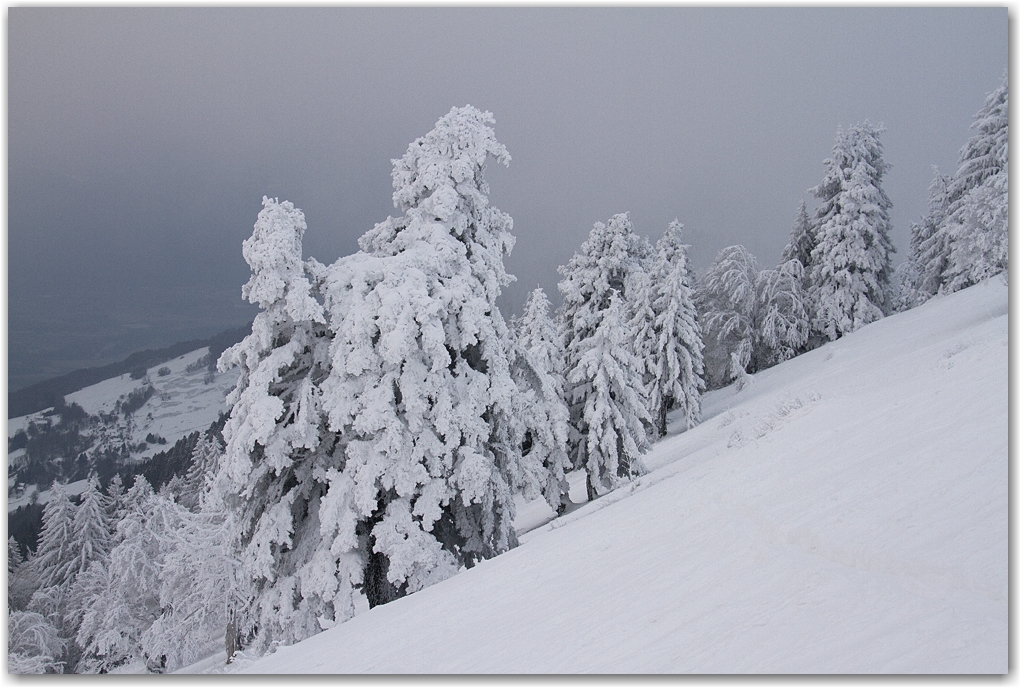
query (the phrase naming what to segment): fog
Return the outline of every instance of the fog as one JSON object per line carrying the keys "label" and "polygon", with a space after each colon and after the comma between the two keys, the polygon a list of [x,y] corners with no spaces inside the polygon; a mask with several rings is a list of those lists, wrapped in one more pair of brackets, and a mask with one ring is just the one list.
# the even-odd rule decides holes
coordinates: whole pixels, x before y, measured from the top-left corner
{"label": "fog", "polygon": [[468,104],[494,112],[496,135],[514,158],[508,168],[489,166],[490,201],[513,217],[517,244],[506,265],[518,278],[500,300],[506,317],[519,310],[529,290],[539,284],[558,303],[556,267],[570,259],[595,222],[628,210],[637,231],[655,241],[675,216],[683,223],[693,265],[702,271],[722,247],[743,242],[763,267],[776,264],[799,205],[820,180],[838,128],[868,119],[882,125],[898,263],[908,250],[909,225],[924,213],[933,164],[952,174],[974,114],[1000,82],[1008,59],[1007,8],[779,8],[517,8],[125,9],[9,8],[8,13],[8,293],[9,391],[73,369],[120,359],[135,350],[208,335],[250,320],[256,311],[239,296],[249,271],[240,253],[266,195],[291,200],[306,213],[305,254],[326,263],[357,249],[357,237],[392,213],[390,163],[452,107]]}

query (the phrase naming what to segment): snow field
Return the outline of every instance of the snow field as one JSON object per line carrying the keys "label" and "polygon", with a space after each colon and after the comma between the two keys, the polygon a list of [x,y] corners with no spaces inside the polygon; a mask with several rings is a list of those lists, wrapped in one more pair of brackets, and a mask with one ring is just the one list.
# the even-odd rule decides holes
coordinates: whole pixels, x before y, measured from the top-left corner
{"label": "snow field", "polygon": [[[150,432],[165,439],[167,444],[148,444],[145,450],[131,454],[135,461],[145,460],[173,446],[177,440],[195,431],[203,431],[226,410],[225,395],[234,388],[239,373],[236,369],[217,373],[208,385],[204,381],[207,371],[205,367],[190,372],[186,369],[208,353],[208,347],[204,347],[147,369],[147,377],[155,390],[154,395],[134,414],[129,422],[122,417],[115,428],[102,427],[99,431],[102,439],[117,445],[126,440],[139,445]],[[113,413],[117,402],[146,383],[141,379],[133,379],[126,373],[66,395],[67,404],[78,403],[88,414]],[[8,420],[8,436],[12,437],[20,430],[26,430],[30,421],[44,422],[46,410]],[[28,485],[24,492],[16,498],[8,497],[8,512],[31,502],[32,496],[38,489],[36,485]],[[80,494],[85,489],[86,479],[65,485],[65,491],[72,496]],[[19,449],[8,456],[9,466],[24,457],[25,449]],[[49,500],[50,491],[39,492],[38,502],[44,504]],[[170,374],[162,377],[157,374],[163,366],[170,368]],[[51,416],[50,422],[59,422],[59,416]]]}
{"label": "snow field", "polygon": [[[183,355],[170,361],[154,366],[147,371],[147,378],[155,389],[155,394],[132,417],[132,441],[141,442],[149,432],[168,439],[168,445],[150,445],[146,451],[136,456],[146,459],[172,445],[178,439],[195,431],[204,431],[223,412],[228,411],[224,398],[236,383],[238,371],[217,372],[210,384],[203,383],[207,372],[205,367],[190,372],[186,369],[208,353],[207,347]],[[143,380],[131,379],[129,374],[123,374],[68,395],[66,403],[78,402],[88,414],[112,413],[117,400],[143,385]],[[170,369],[170,375],[160,377],[157,371],[164,366]]]}
{"label": "snow field", "polygon": [[[240,659],[230,670],[254,673],[657,673],[1006,672],[1008,656],[1008,565],[1007,290],[1001,278],[997,278],[872,324],[833,343],[758,374],[741,393],[728,388],[703,397],[704,423],[658,442],[644,458],[651,474],[522,536],[522,546],[430,588],[362,614],[330,630],[255,661]],[[540,523],[539,504],[525,506],[517,519]]]}

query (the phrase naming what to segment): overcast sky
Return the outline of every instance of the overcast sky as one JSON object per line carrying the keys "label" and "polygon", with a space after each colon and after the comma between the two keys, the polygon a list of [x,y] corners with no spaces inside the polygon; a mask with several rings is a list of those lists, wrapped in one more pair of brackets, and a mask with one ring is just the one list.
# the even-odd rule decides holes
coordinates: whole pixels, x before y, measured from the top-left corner
{"label": "overcast sky", "polygon": [[722,247],[743,242],[765,268],[777,263],[802,198],[813,205],[808,189],[819,182],[837,130],[867,119],[882,124],[898,264],[906,255],[910,226],[925,210],[932,164],[952,174],[974,114],[1001,81],[1008,59],[1006,8],[815,9],[659,8],[644,9],[458,8],[176,9],[10,8],[8,12],[8,262],[9,390],[79,367],[110,362],[138,349],[216,333],[255,315],[239,296],[249,271],[240,253],[266,194],[291,200],[306,213],[305,254],[326,263],[355,250],[358,236],[392,213],[390,163],[452,107],[468,104],[494,112],[496,134],[514,158],[508,169],[489,166],[490,201],[513,217],[518,242],[506,265],[519,278],[501,300],[508,319],[537,284],[558,303],[556,266],[569,260],[595,222],[628,210],[637,231],[655,241],[675,216],[684,224],[693,265],[702,271]]}

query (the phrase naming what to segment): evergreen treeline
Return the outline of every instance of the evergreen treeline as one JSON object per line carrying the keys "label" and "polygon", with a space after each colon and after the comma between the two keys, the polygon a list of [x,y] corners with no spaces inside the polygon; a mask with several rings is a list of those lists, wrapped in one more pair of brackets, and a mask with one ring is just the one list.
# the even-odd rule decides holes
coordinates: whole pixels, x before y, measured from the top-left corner
{"label": "evergreen treeline", "polygon": [[[894,279],[880,129],[867,122],[839,131],[811,212],[802,203],[780,265],[764,270],[743,246],[727,247],[701,276],[690,270],[680,222],[672,222],[655,245],[635,232],[627,213],[598,222],[560,274],[561,306],[554,310],[542,289],[532,291],[521,317],[505,323],[495,300],[511,280],[502,263],[514,244],[511,217],[489,205],[484,170],[489,158],[506,165],[510,154],[495,138],[492,115],[471,107],[455,108],[393,163],[394,206],[399,211],[362,236],[359,251],[328,266],[302,256],[305,215],[290,203],[267,198],[242,252],[253,272],[243,295],[261,308],[247,337],[224,352],[218,365],[241,368],[222,432],[189,439],[190,467],[155,490],[140,476],[126,492],[118,476],[103,493],[95,476],[77,506],[57,491],[45,509],[38,547],[22,562],[15,541],[9,540],[9,653],[12,672],[173,670],[219,647],[261,653],[280,643],[293,643],[350,618],[361,604],[371,607],[410,594],[516,546],[514,495],[543,500],[560,513],[572,507],[566,473],[583,470],[590,500],[639,477],[650,442],[666,434],[668,412],[689,428],[699,422],[702,392],[735,382],[739,391],[755,373],[848,333],[936,292],[949,291],[1005,269],[1005,82],[979,113],[976,136],[965,146],[957,176],[934,184],[941,199],[912,244],[910,279]],[[941,277],[925,281],[928,265],[941,265]],[[935,244],[943,247],[938,260],[920,257]]]}

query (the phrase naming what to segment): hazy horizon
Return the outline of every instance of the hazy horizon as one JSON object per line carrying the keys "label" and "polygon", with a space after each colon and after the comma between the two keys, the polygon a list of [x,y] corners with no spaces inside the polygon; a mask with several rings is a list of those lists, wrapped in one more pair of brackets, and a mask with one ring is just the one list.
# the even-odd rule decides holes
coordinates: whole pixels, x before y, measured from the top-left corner
{"label": "hazy horizon", "polygon": [[570,259],[595,223],[629,210],[637,232],[656,240],[675,216],[683,223],[693,266],[702,271],[723,247],[742,242],[765,267],[777,263],[799,204],[820,181],[838,129],[869,119],[882,125],[897,264],[907,256],[910,223],[924,214],[932,164],[952,175],[974,114],[1001,81],[1009,57],[1007,8],[452,8],[156,9],[35,7],[8,10],[8,391],[79,368],[120,360],[132,352],[217,333],[250,320],[257,310],[239,296],[249,271],[240,253],[266,195],[292,201],[306,213],[305,254],[327,264],[357,249],[356,238],[392,213],[390,163],[452,107],[471,104],[494,113],[496,135],[514,158],[508,168],[489,165],[490,202],[514,217],[517,245],[505,264],[517,278],[500,299],[508,320],[538,284],[558,303],[556,267]]}

